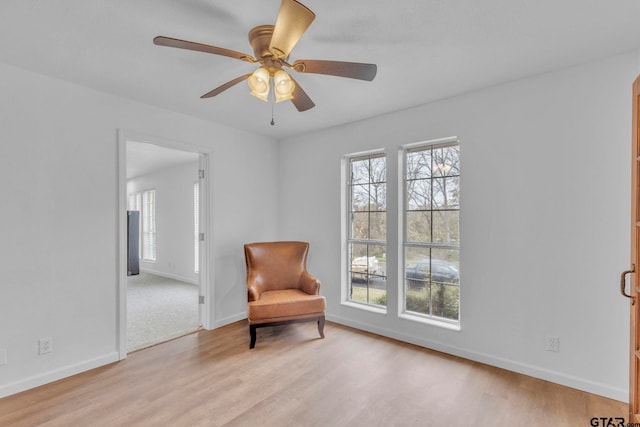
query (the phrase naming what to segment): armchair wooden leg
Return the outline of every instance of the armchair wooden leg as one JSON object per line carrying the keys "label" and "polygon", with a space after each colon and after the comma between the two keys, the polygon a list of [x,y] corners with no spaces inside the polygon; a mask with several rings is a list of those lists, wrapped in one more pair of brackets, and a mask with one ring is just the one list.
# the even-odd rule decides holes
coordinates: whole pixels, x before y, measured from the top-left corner
{"label": "armchair wooden leg", "polygon": [[318,330],[321,338],[325,338],[323,330],[324,330],[325,318],[323,315],[322,317],[318,319]]}
{"label": "armchair wooden leg", "polygon": [[256,325],[250,325],[250,349],[252,349],[255,347],[256,339]]}

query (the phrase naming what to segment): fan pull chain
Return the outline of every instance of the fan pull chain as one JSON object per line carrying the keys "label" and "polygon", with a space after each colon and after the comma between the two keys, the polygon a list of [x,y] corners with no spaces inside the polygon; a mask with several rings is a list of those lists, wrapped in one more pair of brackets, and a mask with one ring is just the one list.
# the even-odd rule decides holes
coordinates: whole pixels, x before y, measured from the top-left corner
{"label": "fan pull chain", "polygon": [[270,123],[273,127],[275,125],[274,114],[274,108],[275,102],[272,102],[272,118]]}

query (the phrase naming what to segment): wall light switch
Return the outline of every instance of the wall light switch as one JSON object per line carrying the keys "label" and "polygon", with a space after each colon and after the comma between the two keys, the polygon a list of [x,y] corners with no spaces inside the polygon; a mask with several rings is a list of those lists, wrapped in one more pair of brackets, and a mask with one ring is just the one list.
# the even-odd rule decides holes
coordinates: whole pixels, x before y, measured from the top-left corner
{"label": "wall light switch", "polygon": [[7,363],[7,349],[3,348],[0,348],[0,366],[8,364]]}

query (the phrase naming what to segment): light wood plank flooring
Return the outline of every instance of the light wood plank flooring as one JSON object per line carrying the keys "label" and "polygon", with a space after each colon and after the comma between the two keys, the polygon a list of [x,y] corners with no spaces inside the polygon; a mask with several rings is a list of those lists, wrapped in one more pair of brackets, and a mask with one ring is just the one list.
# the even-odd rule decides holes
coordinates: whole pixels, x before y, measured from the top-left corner
{"label": "light wood plank flooring", "polygon": [[0,425],[25,426],[377,426],[589,426],[591,417],[626,417],[626,404],[536,379],[366,333],[328,322],[325,329],[326,340],[319,340],[315,323],[259,329],[256,349],[249,350],[248,325],[244,320],[213,331],[202,331],[131,354],[126,360],[12,396],[0,400]]}

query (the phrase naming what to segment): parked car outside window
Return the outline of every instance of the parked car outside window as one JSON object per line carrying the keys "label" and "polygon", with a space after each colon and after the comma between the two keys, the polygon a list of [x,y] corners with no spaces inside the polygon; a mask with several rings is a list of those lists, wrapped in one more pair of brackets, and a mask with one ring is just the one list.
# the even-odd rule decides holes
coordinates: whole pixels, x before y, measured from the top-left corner
{"label": "parked car outside window", "polygon": [[407,284],[411,287],[424,287],[430,281],[432,282],[458,284],[460,280],[458,268],[453,264],[447,261],[436,259],[422,259],[414,264],[407,265],[405,268],[405,276],[407,280]]}

